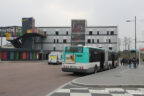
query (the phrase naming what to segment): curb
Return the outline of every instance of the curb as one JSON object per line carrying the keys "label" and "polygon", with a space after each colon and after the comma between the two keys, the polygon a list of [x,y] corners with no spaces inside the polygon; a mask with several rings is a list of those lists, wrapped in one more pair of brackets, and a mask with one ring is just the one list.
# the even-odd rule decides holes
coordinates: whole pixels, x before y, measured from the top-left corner
{"label": "curb", "polygon": [[135,84],[131,85],[127,84],[122,84],[116,85],[118,84],[108,85],[98,84],[94,85],[88,84],[79,83],[73,80],[72,79],[71,83],[78,86],[89,87],[131,87],[140,88],[144,88],[144,84],[142,85]]}
{"label": "curb", "polygon": [[[87,82],[86,84],[80,81],[82,79],[80,78],[84,78],[86,76],[83,77],[77,78],[71,81],[71,83],[78,86],[87,87],[130,87],[141,88],[139,87],[144,88],[144,83],[140,84],[132,83],[134,82],[128,83],[130,82],[126,83],[124,83],[120,82],[122,83],[116,82],[114,83],[116,84],[110,83],[111,84],[107,83],[103,84],[102,83],[98,83],[94,82],[96,83],[94,84]],[[87,79],[87,81],[88,81],[88,80]]]}

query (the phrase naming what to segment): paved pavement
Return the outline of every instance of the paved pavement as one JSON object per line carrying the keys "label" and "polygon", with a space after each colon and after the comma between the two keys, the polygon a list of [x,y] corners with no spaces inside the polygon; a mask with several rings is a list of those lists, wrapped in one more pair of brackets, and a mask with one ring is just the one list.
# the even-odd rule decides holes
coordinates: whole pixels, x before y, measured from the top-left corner
{"label": "paved pavement", "polygon": [[86,87],[74,85],[71,83],[70,83],[66,85],[59,89],[58,89],[52,94],[46,95],[49,96],[144,96],[144,88],[134,88],[126,87],[128,88],[118,87],[111,88],[107,87]]}
{"label": "paved pavement", "polygon": [[48,96],[144,96],[144,74],[144,65],[141,65],[136,69],[131,68],[131,69],[127,66],[121,66],[117,68],[110,70],[106,70],[108,71],[101,72],[94,74],[82,77],[81,77],[77,79],[71,80],[73,81],[57,89],[53,92],[52,93],[47,95]]}
{"label": "paved pavement", "polygon": [[78,85],[90,87],[92,86],[95,87],[101,86],[106,87],[122,87],[120,86],[127,87],[144,87],[144,65],[139,65],[138,68],[134,69],[135,68],[130,68],[127,66],[121,66],[115,69],[110,70],[102,72],[101,72],[87,76],[81,77],[77,79],[72,80],[72,83]]}

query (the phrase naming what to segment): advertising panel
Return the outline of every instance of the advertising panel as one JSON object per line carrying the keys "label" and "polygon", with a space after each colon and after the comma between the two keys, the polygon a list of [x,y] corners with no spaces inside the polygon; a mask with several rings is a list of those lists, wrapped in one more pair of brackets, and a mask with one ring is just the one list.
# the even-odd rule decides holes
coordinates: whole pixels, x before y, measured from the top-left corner
{"label": "advertising panel", "polygon": [[[22,31],[24,35],[25,33],[31,33],[31,32],[29,32],[29,30],[32,30],[35,27],[35,21],[34,18],[22,18]],[[27,32],[28,31],[28,32]]]}
{"label": "advertising panel", "polygon": [[65,58],[66,58],[65,62],[68,63],[75,63],[75,55],[70,54],[66,54]]}
{"label": "advertising panel", "polygon": [[72,30],[71,39],[71,43],[72,45],[76,45],[80,44],[85,45],[85,33],[86,21],[84,20],[72,20]]}

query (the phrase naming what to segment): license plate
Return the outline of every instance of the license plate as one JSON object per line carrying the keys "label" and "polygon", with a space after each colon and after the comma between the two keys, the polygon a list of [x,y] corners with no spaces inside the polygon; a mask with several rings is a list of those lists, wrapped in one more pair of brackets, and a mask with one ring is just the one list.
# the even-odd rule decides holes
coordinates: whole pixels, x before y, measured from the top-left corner
{"label": "license plate", "polygon": [[56,59],[56,56],[50,56],[50,59]]}
{"label": "license plate", "polygon": [[78,68],[75,66],[69,66],[69,68]]}

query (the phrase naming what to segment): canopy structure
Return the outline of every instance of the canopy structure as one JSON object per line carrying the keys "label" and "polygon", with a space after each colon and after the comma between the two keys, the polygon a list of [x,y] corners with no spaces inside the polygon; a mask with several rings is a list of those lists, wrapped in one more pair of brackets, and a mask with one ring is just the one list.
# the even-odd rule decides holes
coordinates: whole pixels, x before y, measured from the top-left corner
{"label": "canopy structure", "polygon": [[144,47],[143,49],[140,49],[140,51],[144,51]]}
{"label": "canopy structure", "polygon": [[139,49],[132,49],[129,51],[139,51]]}
{"label": "canopy structure", "polygon": [[144,48],[140,49],[139,50],[139,62],[143,64],[144,62]]}
{"label": "canopy structure", "polygon": [[139,52],[144,53],[144,48],[139,50],[141,51]]}

